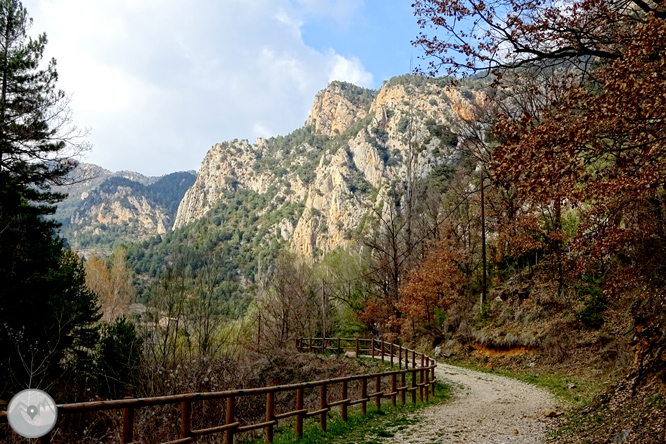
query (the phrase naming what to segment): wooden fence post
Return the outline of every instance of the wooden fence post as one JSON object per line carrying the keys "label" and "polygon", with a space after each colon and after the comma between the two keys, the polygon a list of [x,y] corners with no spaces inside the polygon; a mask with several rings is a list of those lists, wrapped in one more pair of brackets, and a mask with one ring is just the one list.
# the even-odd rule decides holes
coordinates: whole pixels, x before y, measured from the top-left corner
{"label": "wooden fence post", "polygon": [[395,373],[391,375],[391,392],[392,394],[391,399],[391,403],[394,408],[396,405],[396,393],[395,395],[396,389],[396,375]]}
{"label": "wooden fence post", "polygon": [[432,395],[435,396],[436,389],[436,385],[435,381],[436,381],[435,377],[435,373],[434,362],[433,363],[433,367],[431,370],[431,381]]}
{"label": "wooden fence post", "polygon": [[418,371],[413,368],[412,370],[412,374],[411,389],[412,387],[411,395],[412,403],[416,403],[416,383],[417,385],[416,376],[416,372]]}
{"label": "wooden fence post", "polygon": [[[226,414],[225,423],[230,424],[234,422],[235,412],[235,397],[230,395],[227,399]],[[227,429],[225,436],[225,444],[233,444],[233,429]]]}
{"label": "wooden fence post", "polygon": [[361,408],[362,413],[364,416],[367,412],[367,381],[366,377],[362,377],[361,380],[361,399],[362,397]]}
{"label": "wooden fence post", "polygon": [[380,393],[381,391],[381,376],[376,376],[375,387],[375,392],[377,395],[375,399],[375,401],[376,407],[378,411],[381,410],[381,400],[382,394]]}
{"label": "wooden fence post", "polygon": [[356,358],[360,357],[359,356],[359,340],[357,337],[356,339],[355,347],[356,351]]}
{"label": "wooden fence post", "polygon": [[[123,411],[123,423],[122,440],[122,444],[128,444],[134,441],[134,427],[133,429],[134,421],[134,407],[126,407]],[[124,398],[128,400],[128,397]]]}
{"label": "wooden fence post", "polygon": [[341,354],[342,353],[341,346],[341,342],[340,338],[337,338],[337,344],[338,354]]}
{"label": "wooden fence post", "polygon": [[[296,418],[296,433],[299,438],[303,436],[303,423],[304,415],[303,413],[299,413]],[[297,395],[296,410],[302,410],[304,405],[303,389],[298,387],[297,391]]]}
{"label": "wooden fence post", "polygon": [[[347,414],[348,404],[347,402],[341,404],[341,418],[345,423],[348,419]],[[345,379],[342,383],[342,400],[347,399],[348,395],[348,383]]]}
{"label": "wooden fence post", "polygon": [[428,368],[426,371],[425,369],[425,383],[424,387],[425,395],[425,401],[427,402],[429,399],[430,388],[429,383],[429,378],[430,372]]}
{"label": "wooden fence post", "polygon": [[192,408],[191,401],[185,401],[181,403],[182,408],[181,429],[181,434],[180,438],[187,438],[191,436]]}
{"label": "wooden fence post", "polygon": [[[327,387],[325,382],[321,386],[321,394],[320,409],[327,409]],[[321,430],[325,432],[327,427],[327,412],[325,411],[320,414],[320,424]]]}
{"label": "wooden fence post", "polygon": [[406,405],[406,371],[401,373],[401,385],[402,389],[400,390],[401,400],[402,405]]}
{"label": "wooden fence post", "polygon": [[412,368],[416,368],[416,352],[414,351],[412,351]]}
{"label": "wooden fence post", "polygon": [[[267,398],[266,399],[266,420],[267,422],[275,420],[274,395],[273,391],[266,394]],[[273,442],[274,434],[274,427],[271,423],[271,425],[266,426],[265,433],[266,431],[266,442],[269,444]]]}
{"label": "wooden fence post", "polygon": [[312,353],[312,337],[309,338],[309,343],[308,352],[311,353]]}
{"label": "wooden fence post", "polygon": [[422,368],[418,371],[419,375],[419,398],[420,402],[424,402],[424,384],[423,386],[424,380],[424,371]]}
{"label": "wooden fence post", "polygon": [[381,358],[383,364],[385,360],[385,351],[383,338],[380,342],[381,346]]}
{"label": "wooden fence post", "polygon": [[371,340],[371,356],[374,360],[375,356],[375,341],[373,337]]}
{"label": "wooden fence post", "polygon": [[394,345],[392,341],[390,344],[390,360],[391,368],[395,367],[394,366]]}

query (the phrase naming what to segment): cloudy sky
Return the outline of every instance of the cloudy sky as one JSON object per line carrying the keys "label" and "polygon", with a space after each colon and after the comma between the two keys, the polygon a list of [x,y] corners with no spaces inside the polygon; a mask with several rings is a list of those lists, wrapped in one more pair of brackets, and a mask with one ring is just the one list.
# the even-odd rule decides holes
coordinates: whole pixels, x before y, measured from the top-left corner
{"label": "cloudy sky", "polygon": [[198,169],[206,152],[215,143],[236,138],[254,141],[256,137],[286,134],[303,125],[309,113],[315,94],[332,80],[345,80],[364,87],[379,88],[385,79],[409,72],[411,56],[417,64],[420,51],[409,44],[418,31],[409,0],[23,0],[24,5],[34,20],[30,35],[45,32],[49,40],[46,56],[57,58],[60,88],[69,94],[76,124],[91,129],[88,139],[94,147],[82,160],[98,164],[113,171],[127,169],[150,175],[160,175],[181,170]]}

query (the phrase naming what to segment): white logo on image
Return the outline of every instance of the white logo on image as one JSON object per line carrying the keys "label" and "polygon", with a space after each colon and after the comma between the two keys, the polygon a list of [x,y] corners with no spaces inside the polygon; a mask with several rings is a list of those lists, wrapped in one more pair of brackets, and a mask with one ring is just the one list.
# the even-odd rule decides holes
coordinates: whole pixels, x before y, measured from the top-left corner
{"label": "white logo on image", "polygon": [[38,438],[44,436],[52,430],[55,424],[57,417],[57,407],[54,401],[46,392],[36,389],[27,389],[16,394],[11,400],[8,406],[7,413],[8,422],[12,429],[18,434],[26,438]]}

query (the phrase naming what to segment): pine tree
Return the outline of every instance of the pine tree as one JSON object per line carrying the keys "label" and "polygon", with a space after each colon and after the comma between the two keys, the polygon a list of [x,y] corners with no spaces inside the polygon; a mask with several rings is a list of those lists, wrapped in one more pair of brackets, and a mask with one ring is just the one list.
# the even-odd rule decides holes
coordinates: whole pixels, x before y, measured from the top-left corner
{"label": "pine tree", "polygon": [[99,317],[95,294],[86,288],[83,266],[74,254],[63,248],[63,241],[56,236],[57,223],[44,218],[55,210],[54,205],[65,196],[51,191],[50,185],[64,183],[76,163],[71,157],[86,146],[77,142],[81,134],[71,123],[67,100],[64,93],[56,88],[57,75],[54,59],[42,67],[41,62],[47,40],[44,33],[33,40],[25,34],[33,22],[19,0],[0,0],[0,351],[0,396],[29,386],[48,389],[69,369],[84,366],[93,368],[90,353],[99,337],[95,325]]}

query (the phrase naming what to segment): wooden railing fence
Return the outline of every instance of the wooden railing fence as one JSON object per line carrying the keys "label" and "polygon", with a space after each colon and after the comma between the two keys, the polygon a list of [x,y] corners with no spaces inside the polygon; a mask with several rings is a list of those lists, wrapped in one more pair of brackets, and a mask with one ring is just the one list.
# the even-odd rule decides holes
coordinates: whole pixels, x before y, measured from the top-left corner
{"label": "wooden railing fence", "polygon": [[[194,393],[155,397],[62,404],[57,405],[59,417],[70,414],[108,410],[123,410],[123,423],[121,437],[121,444],[139,444],[134,435],[135,412],[138,408],[171,404],[181,404],[180,438],[160,444],[180,444],[196,442],[199,437],[224,432],[224,444],[232,444],[236,434],[264,428],[266,442],[273,443],[274,429],[279,420],[294,417],[297,436],[302,437],[304,418],[319,416],[320,428],[325,431],[327,427],[327,414],[333,407],[340,406],[342,420],[347,422],[349,406],[360,404],[362,414],[366,414],[368,403],[374,398],[376,407],[380,410],[382,399],[388,398],[394,407],[399,396],[401,404],[406,404],[406,395],[410,393],[412,402],[428,400],[430,395],[435,393],[435,372],[436,362],[428,356],[392,343],[374,339],[344,338],[306,338],[297,340],[297,349],[302,352],[353,352],[357,358],[363,354],[389,362],[393,368],[396,360],[398,369],[376,373],[333,378],[323,380],[277,386],[203,393]],[[194,401],[226,400],[224,424],[202,429],[193,429],[192,422]],[[236,415],[236,406],[240,397],[265,395],[265,421],[242,425]],[[277,414],[275,407],[275,395],[284,392],[295,392],[295,405],[293,410]],[[304,403],[304,390],[319,387],[319,409],[309,410]],[[360,397],[354,399],[350,395],[349,384],[360,380]],[[340,385],[340,399],[331,400],[329,394],[331,388]],[[51,439],[49,434],[37,441],[42,444],[49,444]],[[7,412],[0,412],[0,423],[7,423]],[[368,381],[375,383],[373,392],[368,392]],[[389,388],[387,392],[382,390],[382,381]],[[407,374],[411,374],[411,385],[407,383]]]}

